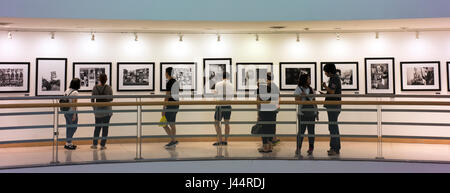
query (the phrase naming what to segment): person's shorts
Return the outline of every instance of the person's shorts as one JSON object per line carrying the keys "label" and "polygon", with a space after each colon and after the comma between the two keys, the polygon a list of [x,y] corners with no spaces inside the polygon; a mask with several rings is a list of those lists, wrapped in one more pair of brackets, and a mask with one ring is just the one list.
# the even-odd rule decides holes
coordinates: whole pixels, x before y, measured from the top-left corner
{"label": "person's shorts", "polygon": [[178,111],[179,107],[180,106],[166,106],[165,110],[166,109],[169,110],[173,110],[171,111],[176,110],[173,112],[165,112],[165,115],[168,122],[175,122],[176,120],[176,115]]}
{"label": "person's shorts", "polygon": [[231,110],[231,106],[227,105],[229,106],[216,106],[214,117],[215,120],[217,121],[221,121],[223,117],[224,120],[230,120],[231,115],[231,111],[223,111],[226,110]]}

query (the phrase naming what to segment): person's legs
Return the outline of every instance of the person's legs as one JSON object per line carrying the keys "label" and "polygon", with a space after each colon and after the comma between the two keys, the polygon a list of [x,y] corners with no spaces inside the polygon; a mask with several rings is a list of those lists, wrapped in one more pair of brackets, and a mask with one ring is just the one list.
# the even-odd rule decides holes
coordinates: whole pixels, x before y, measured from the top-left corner
{"label": "person's legs", "polygon": [[[334,151],[339,152],[340,148],[340,137],[338,136],[331,136],[330,141],[330,149],[332,150],[336,150]],[[328,115],[330,123],[331,122],[337,122],[339,114],[339,112],[335,111],[328,111]],[[339,128],[337,124],[329,124],[329,127],[330,135],[339,135]]]}
{"label": "person's legs", "polygon": [[215,128],[217,135],[218,142],[213,144],[214,145],[216,146],[221,144],[222,142],[222,131],[220,126],[221,116],[222,118],[221,114],[220,110],[221,112],[220,106],[216,106],[215,111],[214,117],[215,123]]}
{"label": "person's legs", "polygon": [[303,140],[303,136],[301,135],[304,135],[306,129],[306,125],[301,122],[306,120],[304,120],[304,116],[298,115],[297,114],[298,120],[299,130],[297,136],[297,151],[299,151],[301,149]]}
{"label": "person's legs", "polygon": [[224,142],[226,143],[228,140],[228,139],[230,132],[230,126],[229,122],[231,117],[231,111],[232,107],[231,106],[227,106],[226,109],[226,111],[222,111],[223,115],[224,122],[225,126],[225,138]]}
{"label": "person's legs", "polygon": [[70,144],[72,143],[72,139],[70,138],[73,138],[68,136],[72,136],[71,133],[72,133],[71,130],[72,130],[71,127],[67,126],[67,125],[71,125],[72,123],[72,118],[73,114],[65,114],[64,116],[66,120],[66,140],[66,144]]}
{"label": "person's legs", "polygon": [[[107,140],[109,128],[109,126],[103,126],[102,133],[102,137],[103,139],[101,141],[101,146],[104,147],[105,147]],[[111,117],[112,116],[106,116],[108,117],[104,117],[102,121],[103,121],[104,124],[109,124]]]}
{"label": "person's legs", "polygon": [[[102,127],[101,126],[95,126],[94,134],[93,145],[93,146],[97,146],[98,142],[98,138]],[[102,118],[95,117],[95,123],[96,125],[98,124],[102,124]]]}
{"label": "person's legs", "polygon": [[[308,131],[308,135],[314,135],[312,136],[308,136],[309,148],[310,150],[314,149],[315,133],[315,124],[306,124],[306,127]],[[311,117],[305,117],[305,120],[309,121],[307,122],[311,122],[315,121],[315,117],[313,116]]]}

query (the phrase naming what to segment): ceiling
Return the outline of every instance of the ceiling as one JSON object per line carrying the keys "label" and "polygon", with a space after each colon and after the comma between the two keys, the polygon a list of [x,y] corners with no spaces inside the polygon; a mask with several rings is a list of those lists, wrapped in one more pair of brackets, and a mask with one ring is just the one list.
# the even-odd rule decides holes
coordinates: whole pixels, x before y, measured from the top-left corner
{"label": "ceiling", "polygon": [[[140,20],[105,20],[83,19],[58,19],[36,18],[0,18],[0,31],[63,31],[86,32],[138,32],[161,33],[220,33],[224,34],[229,33],[307,33],[334,32],[354,32],[377,31],[381,32],[398,31],[450,31],[450,18],[434,18],[412,19],[379,20],[325,21],[294,21],[272,22],[229,22],[207,21],[162,21]],[[272,29],[271,26],[282,26],[282,29]]]}

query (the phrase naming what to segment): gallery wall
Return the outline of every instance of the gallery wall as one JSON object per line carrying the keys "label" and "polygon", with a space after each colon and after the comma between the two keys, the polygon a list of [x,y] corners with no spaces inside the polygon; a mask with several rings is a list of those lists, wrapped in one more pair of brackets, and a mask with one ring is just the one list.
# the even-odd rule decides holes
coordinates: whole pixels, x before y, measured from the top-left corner
{"label": "gallery wall", "polygon": [[[436,91],[401,91],[400,74],[400,61],[440,61],[441,88],[440,95],[447,95],[447,61],[450,61],[450,32],[442,31],[440,32],[420,32],[418,40],[414,32],[392,32],[380,33],[377,40],[374,33],[342,33],[338,41],[334,33],[300,34],[300,41],[296,42],[296,34],[260,34],[257,42],[254,34],[222,34],[220,43],[216,35],[210,34],[184,35],[181,42],[176,34],[138,34],[139,38],[136,42],[133,33],[95,33],[95,41],[91,41],[91,33],[60,32],[55,34],[55,39],[51,39],[49,32],[13,32],[11,40],[7,37],[7,32],[0,32],[0,62],[31,62],[30,95],[34,96],[35,86],[36,58],[68,58],[67,78],[68,84],[72,77],[72,62],[112,62],[112,85],[115,95],[151,94],[149,92],[117,92],[116,62],[155,62],[155,94],[160,93],[160,62],[196,62],[198,71],[197,88],[201,92],[203,83],[203,58],[232,58],[234,72],[238,62],[273,62],[275,81],[279,85],[279,62],[317,62],[318,66],[322,62],[359,62],[359,93],[363,94],[365,90],[364,57],[395,57],[395,76],[396,94],[436,94]],[[383,135],[429,136],[439,136],[450,137],[450,130],[445,127],[399,126],[383,126]],[[449,122],[448,114],[439,113],[383,113],[383,121],[422,122],[433,122],[444,123]],[[19,130],[0,131],[0,141],[44,138],[51,138],[52,129],[29,129]],[[53,120],[51,115],[0,117],[0,126],[33,125],[51,125]],[[341,134],[358,135],[376,135],[376,126],[358,125],[341,125]],[[176,121],[213,121],[213,112],[179,112]],[[213,125],[197,125],[191,126],[183,125],[178,127],[177,134],[214,134]],[[339,121],[376,121],[376,113],[342,112]],[[136,126],[114,127],[109,131],[111,136],[136,135]],[[111,123],[128,123],[136,121],[136,113],[116,114],[114,114]],[[256,112],[232,112],[232,121],[255,121]],[[144,135],[165,135],[164,131],[158,126],[144,126]],[[232,127],[232,134],[249,134],[251,125],[236,125]],[[83,127],[78,130],[74,137],[92,137],[93,127]],[[276,132],[287,134],[295,133],[296,125],[279,125]],[[294,121],[296,117],[292,112],[279,112],[278,121]],[[371,98],[367,99],[347,98],[343,100],[446,100],[444,99],[415,99]],[[161,113],[144,113],[144,121],[148,122],[159,121]],[[80,114],[80,123],[93,123],[94,119],[92,114]],[[7,112],[36,111],[51,111],[52,109],[14,109]],[[328,130],[326,125],[317,125],[317,134],[327,134]],[[213,106],[183,106],[180,108],[213,108]],[[320,112],[320,121],[326,121],[327,117],[325,112]],[[0,96],[24,96],[24,94],[2,94]],[[373,106],[355,107],[351,105],[347,108],[376,108]],[[136,109],[136,107],[118,107],[114,109]],[[320,67],[317,66],[317,77],[320,82]],[[19,103],[24,101],[2,101],[2,103]],[[383,107],[387,108],[425,108],[423,107]],[[237,106],[233,108],[250,108],[255,106]],[[121,99],[115,101],[134,101],[130,99]],[[426,107],[433,109],[443,109],[443,107]],[[156,109],[160,107],[145,107],[145,109]],[[64,119],[61,115],[59,123],[64,123]],[[65,138],[65,132],[61,132],[60,137]],[[237,74],[233,73],[233,85]],[[352,94],[356,91],[348,91],[343,93]],[[292,108],[293,106],[283,106],[283,108]],[[79,108],[84,111],[91,108]],[[37,102],[50,102],[42,100]]]}

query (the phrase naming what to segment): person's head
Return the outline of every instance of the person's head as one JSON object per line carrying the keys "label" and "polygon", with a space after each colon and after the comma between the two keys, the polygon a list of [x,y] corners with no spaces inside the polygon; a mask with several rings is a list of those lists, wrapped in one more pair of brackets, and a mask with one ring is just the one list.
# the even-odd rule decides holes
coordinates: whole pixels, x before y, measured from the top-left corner
{"label": "person's head", "polygon": [[325,75],[329,77],[336,74],[337,70],[336,71],[336,67],[334,63],[326,63],[324,67],[324,69]]}
{"label": "person's head", "polygon": [[79,90],[81,86],[81,82],[79,78],[75,78],[71,80],[69,88],[76,90]]}
{"label": "person's head", "polygon": [[223,77],[223,80],[229,79],[230,74],[228,72],[224,72],[223,75],[222,79]]}
{"label": "person's head", "polygon": [[105,85],[107,81],[107,75],[106,74],[102,74],[99,76],[99,80],[101,84],[101,85]]}
{"label": "person's head", "polygon": [[172,67],[168,67],[167,69],[166,67],[165,73],[166,79],[170,79],[172,77],[172,73],[173,69]]}
{"label": "person's head", "polygon": [[302,74],[299,78],[298,82],[298,86],[301,87],[301,86],[305,87],[309,87],[311,83],[311,79],[309,75],[307,74]]}

